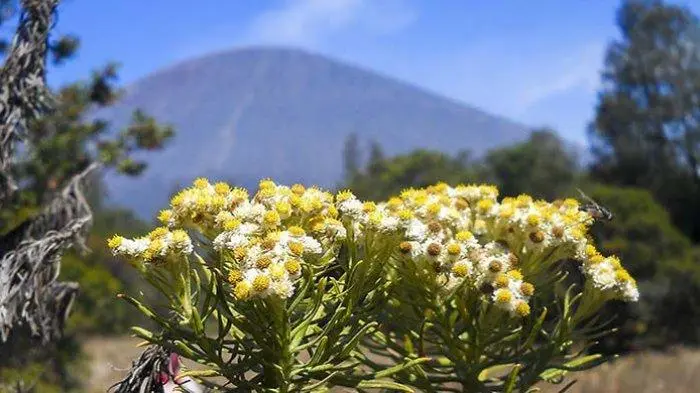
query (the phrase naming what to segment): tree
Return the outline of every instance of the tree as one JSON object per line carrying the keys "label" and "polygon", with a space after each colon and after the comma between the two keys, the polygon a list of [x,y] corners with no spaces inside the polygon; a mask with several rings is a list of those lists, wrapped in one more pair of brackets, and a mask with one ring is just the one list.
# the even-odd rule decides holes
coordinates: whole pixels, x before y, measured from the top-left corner
{"label": "tree", "polygon": [[352,133],[347,138],[345,142],[343,151],[344,171],[343,176],[345,181],[350,181],[356,176],[360,169],[361,155],[359,144],[358,134]]}
{"label": "tree", "polygon": [[622,3],[617,15],[617,23],[622,37],[609,45],[602,74],[603,87],[599,95],[596,117],[589,132],[595,162],[592,169],[594,176],[601,180],[627,186],[641,185],[650,190],[671,212],[674,222],[693,239],[700,240],[700,134],[700,23],[687,7],[668,4],[658,0],[629,0]]}
{"label": "tree", "polygon": [[526,193],[541,198],[552,199],[561,196],[564,191],[571,187],[579,171],[575,152],[571,151],[558,136],[551,129],[535,129],[527,141],[510,146],[491,150],[485,156],[482,163],[485,179],[498,186],[503,196],[516,196],[522,193]]}
{"label": "tree", "polygon": [[476,173],[470,166],[468,153],[463,153],[454,157],[439,152],[419,149],[410,153],[386,159],[379,145],[375,144],[371,146],[370,157],[366,166],[347,181],[344,187],[351,189],[359,198],[374,200],[381,200],[397,194],[403,189],[411,187],[424,187],[442,181],[452,184],[472,182],[476,179]]}
{"label": "tree", "polygon": [[[617,352],[630,349],[632,345],[661,347],[678,343],[695,344],[700,342],[700,305],[694,296],[700,294],[700,266],[689,239],[672,224],[668,213],[645,189],[637,188],[594,185],[585,189],[589,195],[614,213],[614,218],[610,221],[596,223],[590,232],[605,254],[617,255],[623,260],[629,261],[628,267],[630,272],[638,281],[642,295],[639,303],[634,306],[619,304],[610,307],[607,316],[616,316],[621,331],[601,344],[610,351]],[[676,316],[683,315],[683,319]]]}
{"label": "tree", "polygon": [[54,38],[51,33],[59,0],[2,0],[0,9],[17,12],[3,12],[0,23],[11,21],[17,16],[15,33],[4,57],[0,77],[0,308],[0,352],[16,354],[5,358],[0,368],[14,362],[29,364],[33,359],[22,360],[20,348],[27,348],[25,333],[39,339],[44,346],[31,345],[40,350],[39,357],[46,356],[52,344],[60,346],[63,328],[78,288],[77,283],[57,281],[61,258],[67,250],[83,245],[93,215],[82,188],[86,181],[98,178],[102,170],[112,169],[127,175],[136,175],[145,168],[145,164],[132,159],[132,153],[138,150],[160,149],[173,133],[170,128],[158,125],[155,120],[137,111],[130,125],[116,134],[108,132],[108,124],[100,119],[86,120],[85,114],[96,108],[109,105],[118,97],[115,66],[110,65],[95,73],[90,80],[73,84],[52,93],[45,83],[47,59],[58,65],[69,59],[78,47],[78,40],[70,36]]}

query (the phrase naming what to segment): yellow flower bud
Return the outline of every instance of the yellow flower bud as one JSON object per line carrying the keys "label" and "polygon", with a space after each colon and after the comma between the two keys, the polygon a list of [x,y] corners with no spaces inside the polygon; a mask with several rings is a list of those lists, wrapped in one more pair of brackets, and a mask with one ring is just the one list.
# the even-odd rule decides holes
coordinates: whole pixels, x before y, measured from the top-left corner
{"label": "yellow flower bud", "polygon": [[122,236],[114,235],[108,240],[107,244],[110,249],[115,249],[119,247],[123,242],[125,240]]}
{"label": "yellow flower bud", "polygon": [[208,179],[204,178],[197,178],[194,182],[194,187],[198,189],[202,189],[206,188],[210,185]]}
{"label": "yellow flower bud", "polygon": [[169,209],[159,211],[158,220],[162,223],[164,224],[168,224],[173,217],[173,211]]}
{"label": "yellow flower bud", "polygon": [[227,194],[231,191],[231,187],[226,183],[222,182],[218,182],[214,185],[214,189],[217,194],[223,196]]}

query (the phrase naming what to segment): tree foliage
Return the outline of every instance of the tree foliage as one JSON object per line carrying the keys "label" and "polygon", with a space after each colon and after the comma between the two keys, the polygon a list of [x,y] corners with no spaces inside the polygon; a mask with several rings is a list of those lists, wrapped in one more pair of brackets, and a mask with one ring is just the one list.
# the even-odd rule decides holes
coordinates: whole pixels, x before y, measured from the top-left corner
{"label": "tree foliage", "polygon": [[370,150],[369,159],[364,168],[356,169],[352,175],[347,177],[343,187],[351,189],[359,197],[370,200],[381,200],[398,193],[405,188],[414,187],[424,187],[442,180],[453,184],[473,182],[476,178],[476,174],[469,165],[469,156],[466,152],[453,157],[447,154],[435,151],[419,149],[404,155],[386,158],[380,146],[374,143]]}
{"label": "tree foliage", "polygon": [[526,141],[510,146],[495,149],[487,153],[483,160],[483,168],[485,179],[499,186],[503,195],[510,196],[516,196],[522,193],[530,194],[536,197],[551,199],[561,196],[573,183],[579,171],[577,164],[577,156],[571,148],[567,147],[558,135],[552,129],[535,129]]}
{"label": "tree foliage", "polygon": [[[689,239],[672,224],[668,212],[644,189],[597,185],[589,189],[590,196],[614,212],[614,220],[593,226],[592,233],[604,251],[630,261],[629,270],[638,279],[642,294],[639,303],[633,306],[617,304],[608,310],[610,316],[616,315],[621,331],[603,343],[607,350],[619,351],[639,347],[661,347],[678,343],[697,343],[700,337],[697,327],[700,322],[700,304],[689,295],[700,293],[700,266]],[[683,319],[676,316],[683,315]]]}
{"label": "tree foliage", "polygon": [[622,3],[617,15],[617,24],[622,36],[609,45],[602,74],[603,87],[599,95],[596,118],[590,129],[592,149],[596,159],[592,174],[603,181],[629,186],[640,185],[650,190],[669,210],[675,223],[694,240],[700,240],[700,121],[700,23],[688,8],[655,0],[629,0]]}

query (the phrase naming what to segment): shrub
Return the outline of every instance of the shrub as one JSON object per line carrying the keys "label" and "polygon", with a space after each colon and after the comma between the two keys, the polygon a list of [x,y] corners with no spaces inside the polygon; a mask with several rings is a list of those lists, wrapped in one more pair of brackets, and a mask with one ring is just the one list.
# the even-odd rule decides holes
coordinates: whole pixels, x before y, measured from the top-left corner
{"label": "shrub", "polygon": [[159,213],[163,225],[141,238],[112,237],[108,245],[141,273],[167,299],[166,310],[158,310],[146,299],[126,298],[160,326],[158,332],[135,327],[136,335],[203,365],[204,369],[185,373],[214,388],[265,392],[322,391],[334,386],[368,389],[443,391],[456,384],[469,391],[526,391],[538,381],[560,382],[566,372],[593,367],[604,360],[601,356],[585,354],[585,347],[602,332],[595,314],[607,300],[637,300],[636,284],[615,256],[603,257],[585,236],[593,218],[572,199],[547,203],[524,195],[498,201],[496,187],[436,185],[422,189],[412,189],[381,203],[359,201],[349,190],[333,195],[313,187],[281,186],[264,179],[252,199],[245,190],[199,179],[172,199],[170,208]]}

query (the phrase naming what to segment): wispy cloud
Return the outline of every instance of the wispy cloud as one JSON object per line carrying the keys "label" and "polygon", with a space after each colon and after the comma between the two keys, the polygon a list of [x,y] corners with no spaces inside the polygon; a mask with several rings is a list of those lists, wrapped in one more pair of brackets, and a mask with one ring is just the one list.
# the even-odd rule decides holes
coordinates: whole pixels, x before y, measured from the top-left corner
{"label": "wispy cloud", "polygon": [[602,65],[605,44],[599,43],[583,45],[561,54],[552,64],[530,64],[531,74],[527,86],[524,86],[520,92],[514,96],[516,107],[519,112],[524,112],[534,105],[571,90],[577,90],[588,93],[594,93],[598,87],[600,82],[599,72]]}
{"label": "wispy cloud", "polygon": [[[424,83],[435,90],[490,111],[523,121],[529,120],[528,111],[560,96],[575,93],[593,95],[599,85],[599,72],[602,65],[605,43],[599,42],[570,43],[558,41],[546,42],[535,42],[515,41],[507,37],[500,39],[492,37],[476,42],[456,53],[433,57],[432,61],[419,65],[423,67]],[[428,73],[429,69],[438,69],[442,72]],[[416,77],[409,75],[412,80]]]}
{"label": "wispy cloud", "polygon": [[355,33],[386,34],[398,31],[415,20],[417,13],[403,0],[389,0],[385,1],[363,0],[287,0],[282,7],[268,10],[262,13],[253,20],[243,41],[254,43],[263,43],[286,44],[313,47],[323,44],[337,35],[351,30]]}

